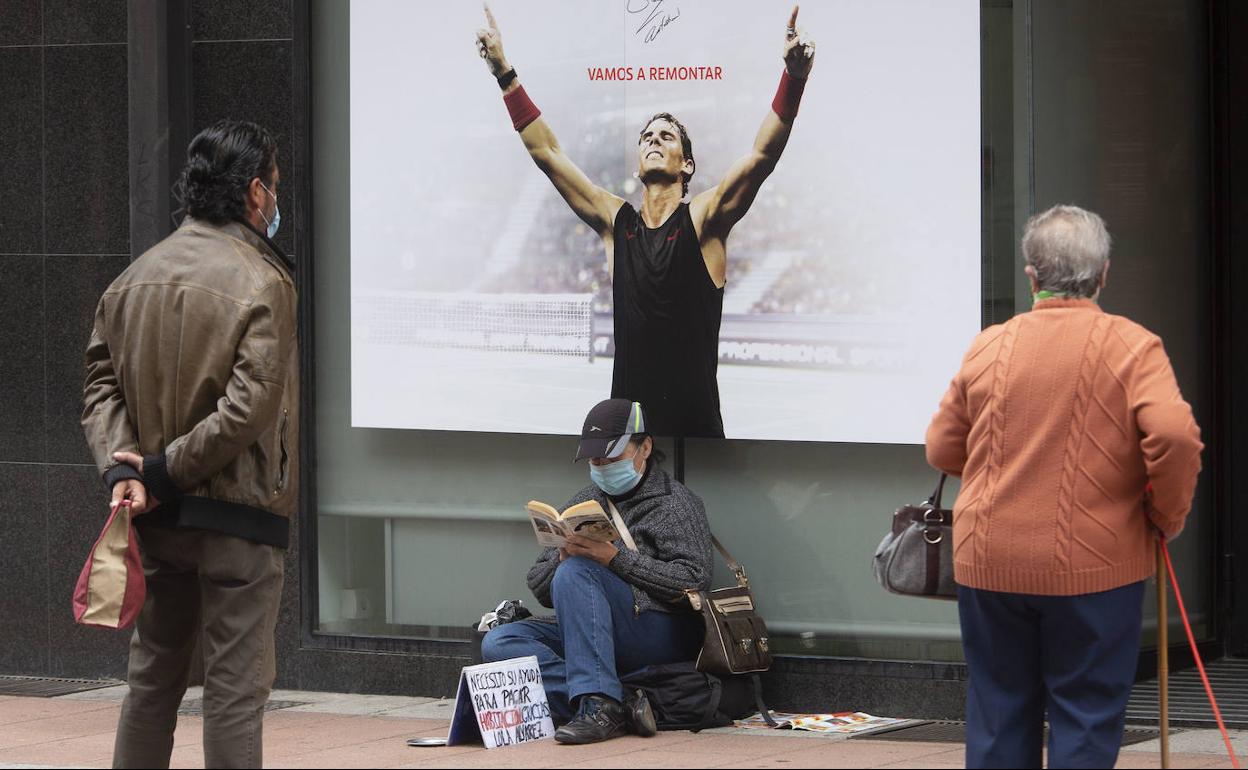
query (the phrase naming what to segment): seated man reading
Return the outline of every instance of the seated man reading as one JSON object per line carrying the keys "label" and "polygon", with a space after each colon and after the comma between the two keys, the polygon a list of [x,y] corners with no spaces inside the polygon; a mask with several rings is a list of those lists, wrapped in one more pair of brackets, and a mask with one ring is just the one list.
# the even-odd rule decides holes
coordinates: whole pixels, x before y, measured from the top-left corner
{"label": "seated man reading", "polygon": [[652,462],[653,440],[647,433],[640,403],[611,398],[596,405],[585,419],[576,460],[588,459],[592,484],[581,490],[563,508],[592,499],[615,505],[637,549],[632,551],[623,538],[609,544],[573,534],[564,548],[547,548],[527,575],[528,586],[543,605],[556,609],[556,619],[518,621],[493,628],[483,639],[482,652],[486,662],[536,655],[555,720],[565,722],[554,735],[560,743],[581,744],[602,741],[630,732],[652,736],[655,724],[644,712],[649,708],[624,694],[619,677],[645,666],[695,659],[703,637],[703,623],[685,601],[685,589],[708,590],[713,572],[711,532],[701,499]]}

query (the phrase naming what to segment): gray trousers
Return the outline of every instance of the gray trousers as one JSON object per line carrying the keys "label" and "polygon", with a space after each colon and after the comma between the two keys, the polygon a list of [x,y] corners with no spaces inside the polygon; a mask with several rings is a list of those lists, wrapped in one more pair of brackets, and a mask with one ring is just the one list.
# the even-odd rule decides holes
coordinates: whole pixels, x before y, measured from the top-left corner
{"label": "gray trousers", "polygon": [[131,641],[128,671],[129,693],[123,703],[116,736],[113,765],[118,768],[168,768],[179,706],[188,685],[197,639],[202,643],[204,682],[203,709],[204,766],[216,768],[249,768],[262,766],[262,718],[275,676],[274,636],[283,579],[283,552],[277,548],[214,532],[146,527],[139,533],[148,593]]}

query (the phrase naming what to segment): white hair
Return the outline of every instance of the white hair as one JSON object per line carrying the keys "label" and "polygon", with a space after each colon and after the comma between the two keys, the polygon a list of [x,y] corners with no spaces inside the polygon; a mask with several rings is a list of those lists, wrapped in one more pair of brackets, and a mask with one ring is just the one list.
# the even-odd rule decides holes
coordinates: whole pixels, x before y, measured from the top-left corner
{"label": "white hair", "polygon": [[1072,205],[1058,205],[1032,217],[1027,223],[1022,240],[1022,250],[1025,263],[1033,268],[1040,290],[1082,297],[1093,297],[1100,287],[1101,279],[1111,249],[1111,239],[1103,219],[1097,214]]}

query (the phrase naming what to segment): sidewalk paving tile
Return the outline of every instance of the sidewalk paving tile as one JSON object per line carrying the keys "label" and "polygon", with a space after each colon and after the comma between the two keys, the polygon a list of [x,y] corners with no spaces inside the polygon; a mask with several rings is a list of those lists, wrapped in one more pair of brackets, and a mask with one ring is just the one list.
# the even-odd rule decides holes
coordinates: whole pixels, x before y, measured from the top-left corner
{"label": "sidewalk paving tile", "polygon": [[628,736],[601,743],[584,746],[564,746],[549,740],[486,751],[478,746],[476,751],[448,757],[444,754],[445,748],[413,749],[413,751],[428,752],[428,757],[422,760],[415,756],[411,762],[403,767],[486,768],[490,767],[529,768],[566,767],[587,762],[599,767],[618,767],[617,760],[625,756],[631,757],[647,750],[660,751],[665,754],[680,753],[687,743],[668,733],[648,739]]}
{"label": "sidewalk paving tile", "polygon": [[[1228,768],[1232,767],[1228,758],[1207,754],[1182,754],[1171,752],[1171,767],[1180,768]],[[1127,753],[1120,752],[1119,759],[1114,767],[1127,769],[1144,768],[1161,768],[1160,757],[1158,753],[1149,754]]]}
{"label": "sidewalk paving tile", "polygon": [[842,741],[818,746],[809,746],[803,742],[803,747],[796,751],[783,752],[777,751],[764,755],[758,755],[756,759],[723,765],[732,768],[763,767],[821,767],[834,768],[875,767],[903,761],[922,760],[924,764],[930,756],[945,754],[955,747],[951,744],[937,743],[874,741]]}
{"label": "sidewalk paving tile", "polygon": [[[1170,749],[1172,754],[1191,753],[1206,753],[1227,756],[1224,740],[1219,729],[1186,729],[1170,736]],[[1227,734],[1238,757],[1248,756],[1248,731],[1238,730],[1230,730]],[[1122,748],[1123,752],[1158,754],[1160,747],[1160,739],[1154,739]]]}
{"label": "sidewalk paving tile", "polygon": [[266,713],[264,719],[264,727],[266,736],[271,732],[290,730],[310,729],[317,725],[325,723],[334,719],[335,715],[327,713],[290,712],[285,709]]}
{"label": "sidewalk paving tile", "polygon": [[56,766],[109,764],[112,758],[114,737],[112,733],[101,734],[67,739],[11,748],[0,748],[0,763],[29,763]]}
{"label": "sidewalk paving tile", "polygon": [[718,768],[731,761],[731,757],[724,754],[711,754],[697,750],[683,751],[675,749],[661,750],[651,750],[647,749],[596,759],[587,759],[560,765],[569,768],[635,768],[639,770],[649,768],[672,768],[678,770],[685,768]]}
{"label": "sidewalk paving tile", "polygon": [[0,747],[9,748],[34,745],[103,733],[112,735],[117,725],[117,710],[113,708],[102,709],[0,724]]}
{"label": "sidewalk paving tile", "polygon": [[[407,697],[373,696],[354,695],[335,699],[327,699],[280,710],[295,713],[329,713],[341,715],[377,715],[393,710],[411,710],[424,704],[435,702],[434,698],[418,699]],[[281,695],[275,693],[271,696],[271,700],[304,701],[300,693],[286,693]]]}
{"label": "sidewalk paving tile", "polygon": [[[396,767],[412,761],[418,751],[428,751],[407,746],[403,739],[385,739],[341,747],[327,751],[287,756],[273,759],[273,765],[288,768],[370,768],[374,767],[383,768]],[[442,749],[442,755],[448,759],[471,753],[482,753],[480,747],[453,747]],[[270,758],[266,750],[266,764]]]}
{"label": "sidewalk paving tile", "polygon": [[[113,702],[120,703],[128,692],[128,687],[125,683],[114,686],[67,694],[54,699],[58,701],[76,701]],[[197,695],[193,697],[201,697]]]}
{"label": "sidewalk paving tile", "polygon": [[35,722],[41,720],[67,717],[93,711],[112,708],[111,704],[87,702],[64,701],[59,699],[31,698],[18,698],[10,701],[0,701],[0,725]]}
{"label": "sidewalk paving tile", "polygon": [[[801,737],[787,735],[749,734],[723,734],[711,735],[684,733],[675,733],[684,737],[684,741],[696,741],[698,751],[709,753],[730,755],[738,760],[759,756],[786,753],[811,748],[811,743]],[[839,744],[844,741],[832,741]]]}
{"label": "sidewalk paving tile", "polygon": [[441,719],[449,722],[452,714],[455,701],[451,699],[432,699],[427,702],[384,710],[380,715],[395,717],[423,719]]}
{"label": "sidewalk paving tile", "polygon": [[[275,742],[265,738],[265,759],[295,766],[314,766],[317,761],[323,766],[342,767],[352,767],[358,764],[354,758],[359,757],[375,766],[391,766],[411,761],[413,748],[406,745],[407,738],[423,735],[445,735],[446,723],[411,721],[396,722],[398,733],[379,738],[361,739],[328,749],[317,750],[302,742],[294,741]],[[449,755],[480,750],[479,746],[440,748]]]}
{"label": "sidewalk paving tile", "polygon": [[314,729],[265,730],[264,740],[266,749],[286,754],[305,754],[359,744],[382,739],[406,740],[411,735],[412,725],[405,720],[399,720],[353,716],[330,716],[326,719],[316,722]]}

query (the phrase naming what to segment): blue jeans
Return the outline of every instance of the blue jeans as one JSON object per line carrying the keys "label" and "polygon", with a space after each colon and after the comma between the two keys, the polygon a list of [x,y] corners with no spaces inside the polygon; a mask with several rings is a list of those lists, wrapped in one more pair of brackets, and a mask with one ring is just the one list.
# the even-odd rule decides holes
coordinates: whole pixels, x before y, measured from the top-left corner
{"label": "blue jeans", "polygon": [[483,660],[490,662],[531,655],[537,656],[552,713],[563,721],[572,717],[577,697],[588,694],[603,694],[620,701],[624,698],[619,676],[646,666],[694,659],[704,636],[700,617],[691,613],[635,612],[631,586],[607,568],[583,557],[572,557],[559,564],[550,589],[558,622],[531,620],[519,621],[496,627],[487,633],[482,643]]}
{"label": "blue jeans", "polygon": [[1043,596],[995,592],[959,587],[958,602],[964,649],[970,677],[966,709],[967,730],[966,761],[967,768],[998,768],[1041,767],[1044,718],[1049,722],[1049,767],[1114,767],[1122,738],[1126,706],[1134,679],[1140,643],[1144,581],[1107,591],[1075,596]]}

